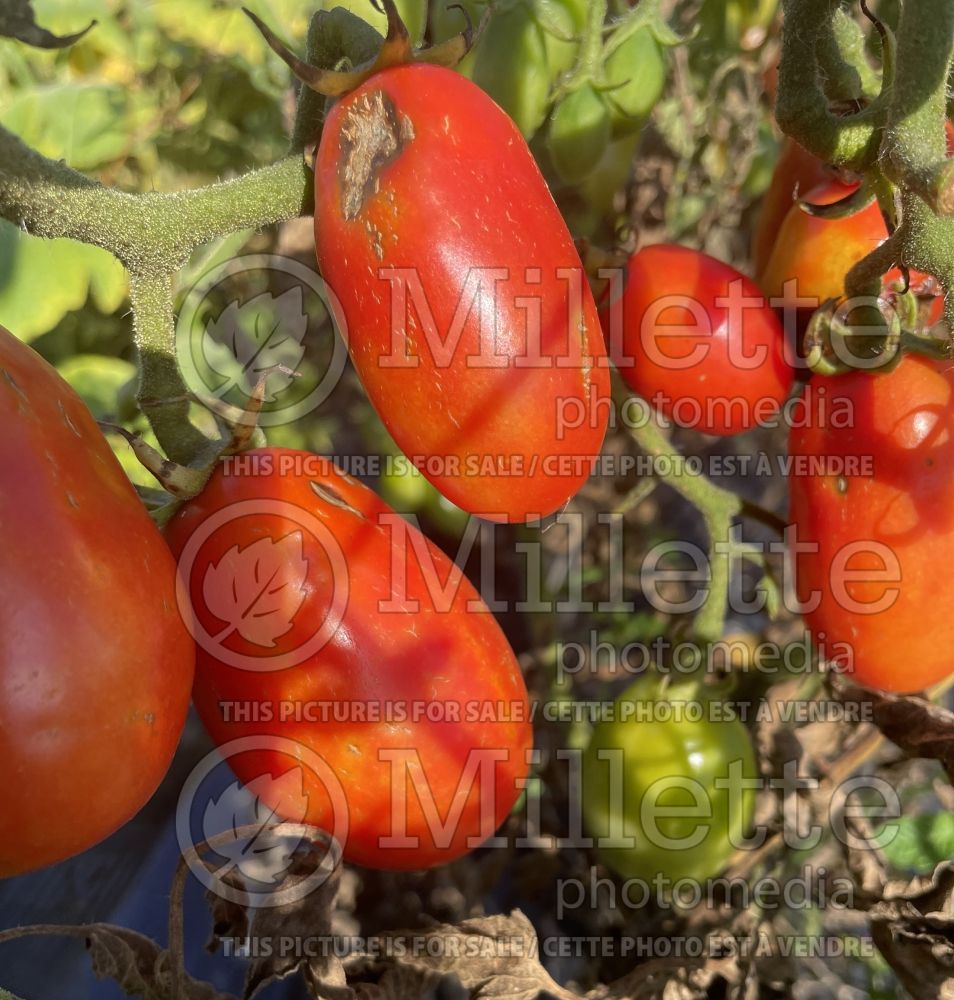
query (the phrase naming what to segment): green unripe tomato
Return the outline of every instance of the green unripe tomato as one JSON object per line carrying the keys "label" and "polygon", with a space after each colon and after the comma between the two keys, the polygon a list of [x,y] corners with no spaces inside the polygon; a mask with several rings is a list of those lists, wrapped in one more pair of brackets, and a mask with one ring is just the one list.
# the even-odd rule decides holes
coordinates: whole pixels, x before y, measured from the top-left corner
{"label": "green unripe tomato", "polygon": [[604,76],[610,87],[603,95],[609,109],[614,138],[638,132],[662,95],[665,86],[667,66],[662,48],[648,28],[643,28],[628,38],[609,56],[604,65]]}
{"label": "green unripe tomato", "polygon": [[[385,35],[387,30],[387,17],[368,0],[321,0],[320,9],[328,11],[336,7],[341,7],[358,16],[377,30],[380,34]],[[427,20],[427,0],[395,0],[397,8],[410,36],[412,43],[416,46],[422,42]]]}
{"label": "green unripe tomato", "polygon": [[385,466],[379,478],[379,491],[381,496],[393,509],[402,514],[415,513],[422,511],[431,499],[431,494],[434,489],[428,481],[417,469],[409,459],[402,455],[388,456]]}
{"label": "green unripe tomato", "polygon": [[550,78],[547,66],[547,53],[543,30],[538,23],[530,4],[521,2],[511,7],[495,11],[477,46],[472,78],[514,121],[525,137],[533,136],[545,119],[549,102]]}
{"label": "green unripe tomato", "polygon": [[[755,790],[744,787],[745,780],[759,777],[749,733],[738,719],[727,720],[712,712],[697,684],[678,685],[659,696],[657,678],[642,678],[616,699],[614,717],[597,724],[582,758],[582,815],[588,834],[597,840],[597,856],[622,877],[650,880],[660,872],[673,882],[683,878],[701,881],[720,875],[753,817]],[[702,719],[690,714],[688,706],[701,707]]]}
{"label": "green unripe tomato", "polygon": [[548,147],[553,167],[562,180],[571,184],[581,182],[599,162],[611,137],[611,123],[608,109],[602,95],[589,84],[585,84],[564,97],[556,106],[550,120],[548,136]]}
{"label": "green unripe tomato", "polygon": [[576,60],[579,44],[580,34],[584,26],[586,5],[570,0],[533,0],[532,5],[535,11],[537,20],[542,29],[549,77],[554,82],[560,74],[570,69]]}
{"label": "green unripe tomato", "polygon": [[[473,80],[507,112],[528,140],[538,131],[549,111],[551,88],[560,75],[572,67],[576,59],[586,6],[582,0],[497,0],[488,24],[475,48],[457,67],[459,72]],[[449,0],[435,0],[431,8],[431,33],[435,42],[440,42],[463,30],[466,21],[460,11],[448,8]],[[475,25],[488,7],[473,0],[465,0],[464,6]]]}

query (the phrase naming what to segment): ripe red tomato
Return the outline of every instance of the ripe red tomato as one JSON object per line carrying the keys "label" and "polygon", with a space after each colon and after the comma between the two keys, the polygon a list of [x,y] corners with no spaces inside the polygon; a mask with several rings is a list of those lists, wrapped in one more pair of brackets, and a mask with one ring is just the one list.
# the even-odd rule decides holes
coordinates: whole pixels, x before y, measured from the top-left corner
{"label": "ripe red tomato", "polygon": [[[287,449],[259,449],[221,465],[202,494],[178,513],[166,529],[195,615],[199,651],[193,698],[200,716],[217,746],[245,736],[270,737],[275,743],[230,757],[230,765],[246,786],[267,773],[276,778],[302,761],[307,810],[296,814],[296,802],[282,799],[287,783],[276,783],[261,798],[280,815],[334,832],[346,816],[349,829],[340,837],[347,861],[388,869],[423,869],[460,856],[493,833],[513,806],[527,772],[532,736],[526,690],[518,664],[500,628],[472,586],[449,559],[363,485],[338,470],[329,459]],[[332,774],[320,774],[306,767],[309,753],[319,754]],[[411,838],[399,846],[386,840],[390,834]],[[285,740],[301,749],[290,755]]]}
{"label": "ripe red tomato", "polygon": [[[334,312],[369,397],[401,449],[412,458],[428,458],[420,469],[441,492],[461,508],[497,521],[524,521],[560,508],[588,477],[603,440],[609,413],[609,379],[595,306],[570,235],[525,142],[513,122],[474,84],[448,69],[419,64],[399,66],[378,73],[334,105],[327,116],[316,159],[316,243],[319,268],[340,301]],[[560,419],[569,407],[587,415],[569,430]]]}
{"label": "ripe red tomato", "polygon": [[[954,669],[950,651],[954,642],[954,621],[947,611],[952,592],[950,568],[954,556],[954,373],[951,365],[908,355],[888,375],[857,372],[831,378],[816,377],[807,385],[804,412],[815,416],[791,431],[790,513],[799,546],[811,545],[814,551],[796,551],[795,568],[798,597],[804,603],[817,594],[817,606],[804,615],[819,644],[849,643],[853,681],[873,688],[902,692],[918,691],[943,679]],[[817,406],[817,393],[827,393],[826,407]]]}
{"label": "ripe red tomato", "polygon": [[0,575],[0,755],[4,763],[3,807],[0,811],[0,876],[10,876],[51,864],[91,847],[127,821],[150,797],[168,768],[185,720],[194,665],[194,645],[175,607],[175,563],[84,403],[48,364],[8,332],[0,328],[0,435],[2,568]]}
{"label": "ripe red tomato", "polygon": [[793,373],[785,360],[782,330],[776,315],[764,305],[762,294],[748,278],[716,259],[684,247],[663,244],[646,247],[628,259],[620,303],[618,295],[601,309],[601,317],[614,361],[627,384],[675,423],[716,435],[736,434],[773,418],[788,395]]}

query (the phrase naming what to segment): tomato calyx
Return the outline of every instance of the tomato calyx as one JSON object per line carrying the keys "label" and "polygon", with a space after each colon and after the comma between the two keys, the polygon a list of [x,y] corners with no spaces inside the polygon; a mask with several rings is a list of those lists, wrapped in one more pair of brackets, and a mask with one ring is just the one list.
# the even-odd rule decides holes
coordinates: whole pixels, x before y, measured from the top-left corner
{"label": "tomato calyx", "polygon": [[836,220],[848,218],[866,209],[875,199],[875,194],[867,185],[861,184],[843,197],[829,203],[814,203],[807,199],[799,199],[797,203],[800,209],[809,216],[829,220]]}
{"label": "tomato calyx", "polygon": [[[812,316],[805,335],[804,346],[807,365],[810,370],[828,376],[842,374],[859,369],[875,369],[880,372],[890,371],[901,359],[902,322],[898,312],[888,307],[885,299],[864,299],[850,300],[828,299]],[[856,328],[863,328],[865,332],[859,333]]]}
{"label": "tomato calyx", "polygon": [[243,12],[250,18],[273,51],[285,62],[300,81],[312,90],[326,97],[339,98],[351,92],[372,76],[388,68],[409,63],[423,63],[453,68],[464,58],[476,42],[490,17],[488,10],[475,28],[472,24],[466,10],[459,7],[468,23],[464,31],[446,41],[427,48],[414,50],[408,31],[393,0],[371,0],[387,15],[387,33],[379,50],[373,58],[349,70],[323,69],[312,65],[297,57],[258,16],[245,7]]}
{"label": "tomato calyx", "polygon": [[853,299],[828,299],[815,313],[809,323],[803,343],[808,368],[818,374],[830,376],[861,370],[885,373],[893,371],[906,353],[917,354],[938,360],[950,360],[954,354],[954,346],[948,338],[934,335],[930,332],[938,319],[939,286],[935,278],[902,267],[900,279],[886,283],[877,296],[865,296]]}

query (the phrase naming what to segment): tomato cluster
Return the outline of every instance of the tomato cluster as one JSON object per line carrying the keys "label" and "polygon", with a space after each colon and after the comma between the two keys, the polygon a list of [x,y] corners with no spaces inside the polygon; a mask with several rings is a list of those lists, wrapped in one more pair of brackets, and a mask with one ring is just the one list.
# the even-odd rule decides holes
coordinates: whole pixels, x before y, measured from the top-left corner
{"label": "tomato cluster", "polygon": [[[790,430],[790,515],[797,596],[806,622],[818,642],[846,648],[832,665],[860,684],[889,691],[914,693],[951,675],[942,622],[920,629],[917,623],[942,592],[950,534],[944,512],[954,401],[949,365],[917,356],[905,356],[897,363],[854,361],[856,370],[830,377],[813,375],[804,390],[803,420]],[[764,291],[776,307],[810,311],[827,300],[842,300],[847,272],[889,236],[878,202],[852,206],[859,193],[859,180],[835,176],[791,139],[786,141],[755,231],[754,262]],[[908,285],[921,301],[917,319],[922,331],[942,319],[944,302],[933,277],[911,271]],[[890,294],[903,283],[898,269],[885,274],[883,309],[891,309]],[[810,209],[843,203],[845,209],[830,216]],[[954,132],[948,125],[949,152]]]}
{"label": "tomato cluster", "polygon": [[[485,841],[504,822],[527,783],[533,738],[528,692],[514,652],[480,595],[448,557],[376,495],[327,459],[291,449],[257,448],[219,462],[201,493],[180,506],[160,536],[79,397],[27,347],[0,329],[0,463],[10,484],[0,496],[6,560],[18,570],[1,576],[0,741],[13,781],[0,818],[0,877],[70,857],[111,833],[144,803],[169,765],[191,696],[207,731],[245,787],[256,787],[270,813],[335,833],[349,862],[412,870],[450,861]],[[333,294],[332,314],[370,401],[402,452],[423,459],[412,477],[384,477],[383,488],[407,503],[421,474],[436,488],[455,531],[468,513],[499,522],[529,523],[561,509],[586,481],[603,444],[610,410],[610,366],[667,421],[711,435],[734,435],[777,421],[795,379],[776,307],[793,306],[790,291],[819,300],[839,297],[849,269],[888,234],[876,202],[839,216],[791,202],[795,190],[819,210],[859,195],[859,181],[834,175],[792,142],[785,145],[753,246],[759,285],[720,260],[684,246],[649,244],[630,256],[596,303],[574,243],[525,139],[542,127],[554,81],[571,63],[586,4],[519,1],[504,8],[471,60],[467,76],[418,60],[377,65],[329,105],[314,159],[316,261]],[[951,550],[946,471],[954,438],[954,374],[944,364],[906,356],[887,374],[856,372],[804,388],[809,421],[790,433],[797,592],[814,635],[851,644],[853,680],[888,691],[920,690],[950,674],[944,627],[916,628],[943,588],[936,576]],[[753,815],[754,750],[741,722],[627,720],[625,707],[676,698],[644,680],[619,696],[616,717],[595,727],[583,759],[579,792],[585,821],[603,861],[624,876],[703,879],[722,870]],[[549,118],[544,149],[557,175],[570,185],[591,179],[610,143],[630,136],[662,78],[660,48],[652,34],[636,31],[608,57],[604,86],[583,82],[561,95]],[[687,848],[680,796],[697,785],[708,798],[700,839]],[[530,53],[546,72],[513,85],[514,53],[493,46],[494,30]],[[914,287],[930,300],[924,322],[941,318],[929,276],[914,274]],[[302,772],[300,788],[272,779],[294,768]],[[587,417],[568,426],[558,418],[569,406]],[[407,5],[420,37],[424,7]]]}

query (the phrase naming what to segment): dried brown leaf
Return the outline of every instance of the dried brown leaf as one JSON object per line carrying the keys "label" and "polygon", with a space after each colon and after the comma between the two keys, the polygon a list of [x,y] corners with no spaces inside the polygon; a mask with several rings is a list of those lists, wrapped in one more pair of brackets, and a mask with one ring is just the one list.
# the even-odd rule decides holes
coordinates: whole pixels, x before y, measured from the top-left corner
{"label": "dried brown leaf", "polygon": [[[472,1000],[578,1000],[576,995],[558,985],[539,962],[537,937],[531,923],[519,910],[509,915],[497,915],[465,921],[458,926],[441,924],[426,931],[394,931],[383,935],[380,944],[383,957],[374,964],[389,970],[398,968],[456,978]],[[366,959],[349,962],[349,971],[361,965]],[[390,989],[383,975],[377,986]],[[365,992],[359,996],[378,999],[374,992]],[[429,979],[414,980],[426,989]]]}
{"label": "dried brown leaf", "polygon": [[[327,1000],[348,1000],[355,995],[348,987],[344,970],[333,948],[332,917],[341,873],[340,862],[323,882],[302,898],[282,905],[258,908],[254,912],[248,936],[256,942],[261,956],[253,959],[248,969],[243,998],[248,1000],[261,988],[273,980],[284,978],[300,970],[313,996]],[[286,878],[306,877],[328,858],[326,844],[313,843],[299,847],[286,874]],[[309,946],[306,950],[286,945],[305,941]]]}
{"label": "dried brown leaf", "polygon": [[944,862],[929,876],[918,876],[909,882],[889,882],[885,887],[883,899],[869,910],[873,940],[908,992],[917,1000],[954,1000],[954,862]]}
{"label": "dried brown leaf", "polygon": [[843,687],[836,682],[832,685],[839,698],[871,704],[874,723],[883,734],[910,757],[936,759],[942,763],[950,779],[954,782],[954,713],[921,697],[879,693],[848,685]]}
{"label": "dried brown leaf", "polygon": [[[172,994],[173,972],[169,959],[169,954],[150,938],[131,930],[106,924],[95,924],[87,927],[87,945],[94,974],[101,979],[112,978],[129,997],[140,997],[144,1000],[167,1000]],[[209,984],[185,976],[180,979],[178,1000],[235,1000],[228,995],[220,993]]]}

